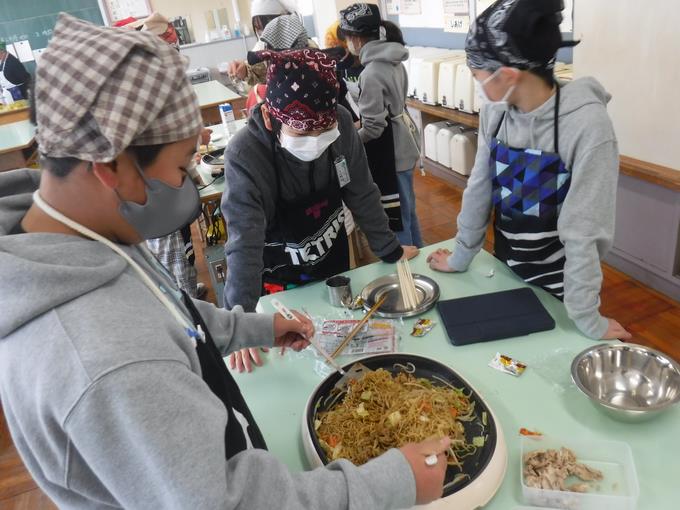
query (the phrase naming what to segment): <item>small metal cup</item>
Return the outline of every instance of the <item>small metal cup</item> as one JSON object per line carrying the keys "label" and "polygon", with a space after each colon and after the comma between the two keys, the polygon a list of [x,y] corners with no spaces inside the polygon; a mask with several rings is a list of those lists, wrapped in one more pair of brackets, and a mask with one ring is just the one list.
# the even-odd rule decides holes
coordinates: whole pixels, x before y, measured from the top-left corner
{"label": "small metal cup", "polygon": [[328,289],[329,299],[331,305],[337,307],[346,307],[352,302],[352,293],[350,283],[350,278],[338,275],[328,278],[326,281],[326,285]]}

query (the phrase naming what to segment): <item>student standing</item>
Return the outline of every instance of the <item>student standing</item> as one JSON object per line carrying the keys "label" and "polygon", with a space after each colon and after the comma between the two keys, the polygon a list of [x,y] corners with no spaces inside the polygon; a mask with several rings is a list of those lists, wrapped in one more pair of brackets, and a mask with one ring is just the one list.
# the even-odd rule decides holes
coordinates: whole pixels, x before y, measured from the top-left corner
{"label": "student standing", "polygon": [[560,28],[562,0],[499,0],[481,14],[471,28],[466,41],[467,62],[477,80],[480,93],[489,99],[481,109],[478,148],[475,164],[464,195],[453,252],[442,248],[427,257],[431,267],[441,271],[465,271],[483,244],[490,215],[494,211],[494,254],[523,280],[544,289],[564,302],[569,316],[584,334],[594,339],[630,338],[630,334],[614,319],[603,317],[599,312],[599,295],[602,281],[601,260],[614,241],[615,204],[619,166],[617,140],[605,106],[611,97],[595,78],[583,78],[564,84],[556,81],[553,72],[557,49],[576,44],[562,41]]}
{"label": "student standing", "polygon": [[[300,17],[296,13],[296,4],[295,0],[253,0],[250,7],[252,28],[258,39],[252,50],[259,51],[266,49],[266,43],[260,39],[267,25],[273,20],[283,15],[294,15]],[[232,62],[229,67],[229,75],[247,83],[249,86],[253,86],[264,83],[266,78],[266,65],[263,63],[252,65],[246,61],[238,60]],[[307,46],[316,46],[312,40],[308,41]]]}
{"label": "student standing", "polygon": [[359,57],[361,64],[364,68],[359,76],[359,89],[358,108],[361,120],[359,135],[364,144],[372,174],[381,191],[383,204],[390,219],[390,225],[402,244],[423,246],[416,210],[416,203],[413,182],[413,170],[420,156],[419,135],[406,109],[408,78],[403,62],[409,58],[400,29],[390,21],[381,21],[378,5],[361,3],[352,5],[340,12],[340,28],[346,39],[350,51]]}

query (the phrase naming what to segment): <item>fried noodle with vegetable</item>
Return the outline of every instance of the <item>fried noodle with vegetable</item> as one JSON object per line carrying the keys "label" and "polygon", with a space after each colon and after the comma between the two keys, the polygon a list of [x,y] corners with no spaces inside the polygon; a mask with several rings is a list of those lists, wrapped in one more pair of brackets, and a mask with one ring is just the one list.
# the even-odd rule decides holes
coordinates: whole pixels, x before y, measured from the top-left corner
{"label": "fried noodle with vegetable", "polygon": [[316,416],[315,427],[319,442],[330,461],[343,458],[360,465],[394,447],[400,447],[408,443],[422,441],[432,437],[449,436],[452,441],[447,457],[448,464],[462,469],[462,459],[475,453],[484,443],[484,436],[475,437],[473,443],[467,443],[464,424],[476,419],[474,402],[461,390],[440,379],[441,386],[433,384],[431,380],[414,377],[406,367],[399,365],[403,371],[395,375],[383,368],[368,372],[359,379],[349,381],[345,390],[331,396],[335,399],[328,411],[321,411]]}

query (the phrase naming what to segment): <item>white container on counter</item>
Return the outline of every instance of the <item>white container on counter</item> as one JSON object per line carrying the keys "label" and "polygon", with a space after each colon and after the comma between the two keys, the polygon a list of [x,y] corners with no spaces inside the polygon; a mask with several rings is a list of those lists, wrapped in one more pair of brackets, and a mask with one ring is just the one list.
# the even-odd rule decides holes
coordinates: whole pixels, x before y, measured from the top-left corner
{"label": "white container on counter", "polygon": [[454,123],[446,122],[446,124],[438,131],[436,140],[437,150],[437,162],[450,169],[451,167],[451,152],[450,147],[452,138],[458,133],[460,132],[460,126]]}
{"label": "white container on counter", "polygon": [[446,126],[448,122],[446,121],[440,121],[427,124],[424,130],[424,148],[425,156],[433,161],[437,161],[437,137],[439,130]]}
{"label": "white container on counter", "polygon": [[[593,440],[563,439],[548,436],[534,437],[522,436],[521,441],[520,472],[522,491],[524,503],[549,508],[572,510],[635,510],[639,494],[639,484],[631,449],[627,443],[615,441]],[[602,481],[590,482],[592,490],[585,493],[532,488],[527,486],[524,479],[524,454],[538,450],[557,449],[567,447],[575,453],[578,462],[602,471],[604,477]],[[570,477],[566,483],[572,482]],[[573,482],[580,482],[578,478]]]}

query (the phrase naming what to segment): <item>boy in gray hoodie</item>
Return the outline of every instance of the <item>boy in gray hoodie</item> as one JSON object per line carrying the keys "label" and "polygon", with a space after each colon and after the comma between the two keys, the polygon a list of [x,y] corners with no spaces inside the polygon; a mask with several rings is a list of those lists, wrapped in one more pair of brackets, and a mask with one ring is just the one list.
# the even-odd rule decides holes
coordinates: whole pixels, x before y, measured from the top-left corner
{"label": "boy in gray hoodie", "polygon": [[409,54],[399,27],[388,21],[381,20],[379,8],[376,4],[357,3],[351,5],[340,12],[340,29],[347,40],[349,51],[359,57],[364,68],[359,77],[359,90],[358,107],[361,120],[359,135],[365,147],[372,174],[380,190],[391,221],[390,225],[402,244],[423,246],[419,223],[416,212],[416,201],[413,183],[414,168],[419,158],[419,134],[406,109],[405,103],[408,89],[408,77],[404,64]]}
{"label": "boy in gray hoodie", "polygon": [[525,281],[541,287],[564,302],[569,316],[584,334],[594,339],[627,339],[631,336],[618,322],[601,316],[598,310],[602,277],[600,260],[612,245],[618,172],[618,145],[605,105],[611,98],[594,78],[584,78],[565,84],[555,82],[553,70],[557,48],[576,44],[562,41],[559,27],[563,5],[561,0],[500,0],[479,16],[471,28],[466,41],[467,61],[478,83],[480,94],[488,99],[481,110],[478,149],[474,168],[464,194],[453,251],[441,249],[427,257],[431,267],[441,271],[465,271],[483,244],[491,210],[495,211],[495,255]]}
{"label": "boy in gray hoodie", "polygon": [[276,316],[221,310],[180,293],[171,277],[140,243],[144,239],[165,235],[194,220],[200,210],[198,192],[187,174],[202,127],[196,97],[185,74],[185,64],[177,52],[152,34],[95,26],[62,13],[37,73],[35,99],[42,173],[27,169],[0,173],[0,399],[13,441],[34,479],[60,508],[294,509],[403,508],[441,496],[445,465],[443,454],[434,468],[424,463],[428,455],[445,451],[448,440],[437,440],[392,450],[359,468],[344,460],[306,474],[292,474],[266,450],[265,442],[237,386],[224,365],[223,356],[234,349],[265,344],[303,348],[314,328],[302,314],[292,321]]}

